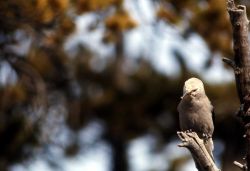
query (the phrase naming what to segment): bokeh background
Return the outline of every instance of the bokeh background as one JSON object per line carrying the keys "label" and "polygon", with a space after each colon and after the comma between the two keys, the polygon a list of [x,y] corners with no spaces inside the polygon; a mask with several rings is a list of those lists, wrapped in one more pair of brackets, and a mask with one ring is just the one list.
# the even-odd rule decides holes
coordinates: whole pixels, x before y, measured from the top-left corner
{"label": "bokeh background", "polygon": [[[0,0],[0,7],[0,171],[183,171],[194,170],[194,164],[188,150],[176,147],[179,142],[175,131],[179,130],[177,107],[182,91],[182,87],[185,80],[191,77],[198,77],[204,81],[207,94],[215,107],[216,116],[214,137],[216,162],[225,171],[233,171],[238,169],[231,163],[235,160],[242,161],[245,148],[243,136],[243,128],[240,121],[236,116],[239,105],[239,101],[236,92],[233,72],[220,61],[222,57],[233,58],[232,45],[232,34],[225,0],[85,0]],[[236,1],[245,5],[250,9],[250,4],[248,0]]]}

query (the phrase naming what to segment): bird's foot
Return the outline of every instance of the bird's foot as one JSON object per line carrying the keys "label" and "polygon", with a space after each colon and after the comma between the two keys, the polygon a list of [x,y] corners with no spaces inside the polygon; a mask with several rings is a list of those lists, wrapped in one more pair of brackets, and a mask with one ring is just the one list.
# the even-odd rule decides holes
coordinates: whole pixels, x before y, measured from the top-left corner
{"label": "bird's foot", "polygon": [[202,137],[206,142],[210,137],[211,139],[211,135],[204,133],[203,132]]}
{"label": "bird's foot", "polygon": [[190,133],[194,131],[191,129],[187,129],[189,130],[186,130],[183,132]]}

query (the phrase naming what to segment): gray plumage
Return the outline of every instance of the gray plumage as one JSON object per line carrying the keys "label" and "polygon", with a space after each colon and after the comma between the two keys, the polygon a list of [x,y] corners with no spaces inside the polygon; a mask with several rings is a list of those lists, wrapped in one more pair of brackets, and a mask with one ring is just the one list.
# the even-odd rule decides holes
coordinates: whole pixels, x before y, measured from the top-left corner
{"label": "gray plumage", "polygon": [[185,82],[183,90],[183,95],[179,104],[178,107],[180,126],[181,130],[184,131],[191,130],[197,133],[200,138],[203,139],[205,144],[206,148],[213,159],[212,150],[213,152],[213,144],[212,137],[214,129],[213,121],[212,117],[213,107],[211,103],[205,93],[204,87],[202,81],[196,78],[190,78]]}

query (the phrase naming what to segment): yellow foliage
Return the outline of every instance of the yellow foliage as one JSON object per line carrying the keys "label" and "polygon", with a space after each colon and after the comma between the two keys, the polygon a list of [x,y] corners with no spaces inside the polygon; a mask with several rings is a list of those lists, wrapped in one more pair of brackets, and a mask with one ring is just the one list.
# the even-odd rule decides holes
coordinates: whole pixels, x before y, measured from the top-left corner
{"label": "yellow foliage", "polygon": [[34,50],[29,54],[28,59],[29,61],[32,65],[40,74],[44,76],[49,75],[50,72],[52,71],[53,67],[46,52],[37,50]]}
{"label": "yellow foliage", "polygon": [[21,84],[17,84],[17,85],[10,87],[9,90],[10,99],[16,99],[16,101],[25,101],[25,100],[27,96],[27,95],[22,85]]}
{"label": "yellow foliage", "polygon": [[54,19],[55,15],[54,11],[50,8],[48,8],[44,9],[44,11],[42,13],[41,18],[40,18],[42,23],[48,23],[52,21]]}
{"label": "yellow foliage", "polygon": [[50,0],[50,3],[53,9],[56,10],[60,11],[64,11],[68,8],[69,4],[69,0]]}
{"label": "yellow foliage", "polygon": [[41,11],[43,11],[46,7],[47,9],[48,4],[48,0],[37,0],[36,3],[36,10]]}
{"label": "yellow foliage", "polygon": [[94,11],[101,10],[111,6],[112,5],[121,5],[123,1],[124,0],[79,0],[77,1],[78,11],[79,13],[83,12]]}
{"label": "yellow foliage", "polygon": [[226,8],[226,0],[220,0],[222,1],[215,0],[203,1],[203,2],[195,0],[185,0],[187,1],[179,0],[164,0],[157,13],[158,18],[162,19],[175,24],[180,20],[181,21],[186,20],[190,25],[190,30],[198,33],[204,38],[212,52],[221,52],[225,56],[232,56],[231,44],[232,40],[231,25],[230,25]]}
{"label": "yellow foliage", "polygon": [[226,11],[226,2],[225,0],[221,1],[212,0],[210,1],[209,1],[207,6],[206,9],[204,9],[197,11],[193,18],[192,17],[191,23],[193,27],[207,42],[211,50],[214,52],[220,51],[221,52],[226,56],[230,56],[232,55],[231,44],[232,40],[231,27]]}
{"label": "yellow foliage", "polygon": [[135,20],[132,19],[126,11],[122,10],[119,11],[113,15],[109,17],[105,20],[105,24],[108,29],[112,31],[117,32],[123,31],[134,28],[137,24]]}
{"label": "yellow foliage", "polygon": [[66,10],[69,5],[69,0],[36,0],[36,10],[40,11],[44,11],[47,8],[51,8],[52,10],[52,8],[57,11],[62,11]]}
{"label": "yellow foliage", "polygon": [[1,92],[1,97],[4,97],[0,99],[2,99],[1,106],[3,108],[8,108],[8,107],[16,104],[19,103],[19,104],[25,102],[27,99],[27,95],[28,95],[25,89],[21,83],[18,83],[14,85],[10,85],[5,88],[3,92]]}
{"label": "yellow foliage", "polygon": [[69,4],[69,0],[37,0],[36,3],[36,7],[34,12],[38,18],[37,20],[41,20],[39,21],[43,23],[48,23],[55,19],[56,16],[60,13],[62,13],[68,8]]}
{"label": "yellow foliage", "polygon": [[162,20],[168,21],[172,23],[177,23],[175,22],[179,21],[179,17],[177,16],[175,12],[170,9],[166,9],[163,7],[161,5],[157,12],[157,14],[156,14],[159,19],[164,19]]}
{"label": "yellow foliage", "polygon": [[61,22],[61,29],[63,34],[68,34],[72,32],[74,30],[75,26],[73,21],[69,18],[67,18],[65,17]]}

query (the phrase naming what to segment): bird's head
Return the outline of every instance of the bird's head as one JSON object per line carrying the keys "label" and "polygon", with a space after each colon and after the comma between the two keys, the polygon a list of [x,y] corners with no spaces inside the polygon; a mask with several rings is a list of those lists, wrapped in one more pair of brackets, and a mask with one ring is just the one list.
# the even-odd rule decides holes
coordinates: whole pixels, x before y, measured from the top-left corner
{"label": "bird's head", "polygon": [[203,94],[205,93],[204,86],[202,82],[202,81],[197,78],[191,78],[186,81],[185,82],[183,89],[183,94],[182,98],[186,96],[186,95],[193,96],[197,96],[199,94]]}

